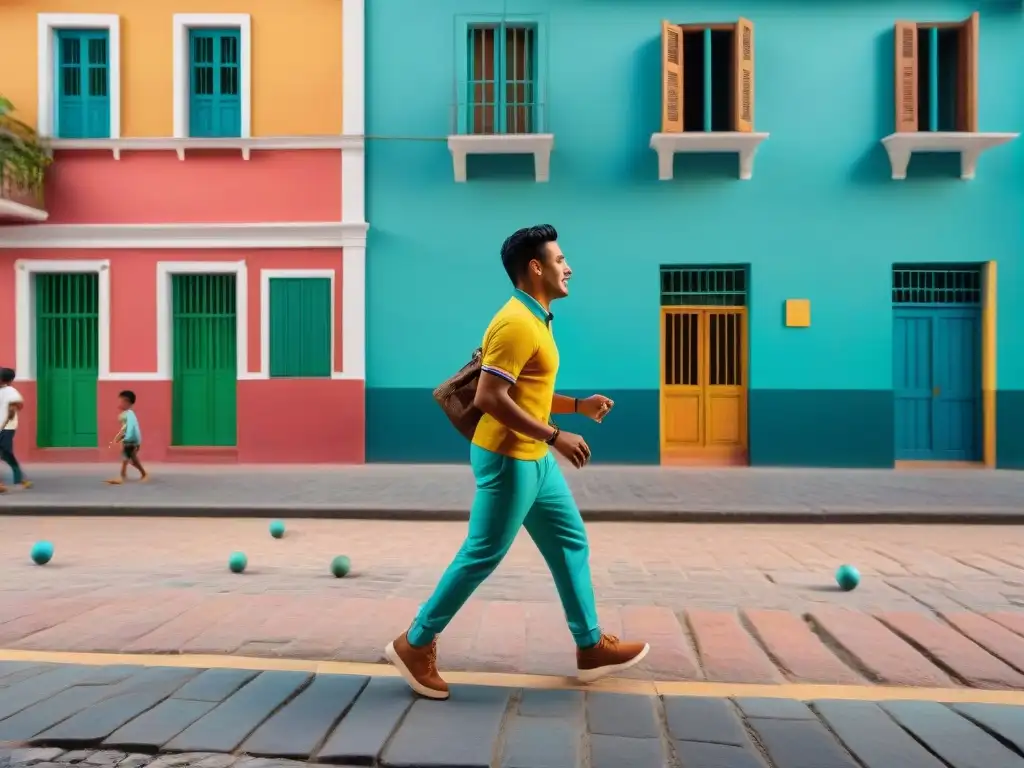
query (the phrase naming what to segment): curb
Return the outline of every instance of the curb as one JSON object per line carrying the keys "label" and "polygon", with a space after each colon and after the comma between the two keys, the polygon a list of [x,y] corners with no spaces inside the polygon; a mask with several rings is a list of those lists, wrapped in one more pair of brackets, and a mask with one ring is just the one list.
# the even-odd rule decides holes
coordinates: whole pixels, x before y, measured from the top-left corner
{"label": "curb", "polygon": [[[984,525],[1024,525],[1024,508],[1004,508],[970,509],[960,511],[925,509],[820,509],[816,510],[752,509],[735,508],[711,510],[667,508],[627,509],[586,507],[581,509],[583,520],[590,522],[678,523],[711,524],[742,523],[803,524],[909,524],[924,525],[961,524]],[[286,518],[403,521],[467,521],[468,509],[433,509],[348,507],[341,505],[270,505],[248,506],[207,504],[130,505],[29,504],[14,502],[0,504],[0,516],[140,517],[159,518],[184,517],[235,518]]]}

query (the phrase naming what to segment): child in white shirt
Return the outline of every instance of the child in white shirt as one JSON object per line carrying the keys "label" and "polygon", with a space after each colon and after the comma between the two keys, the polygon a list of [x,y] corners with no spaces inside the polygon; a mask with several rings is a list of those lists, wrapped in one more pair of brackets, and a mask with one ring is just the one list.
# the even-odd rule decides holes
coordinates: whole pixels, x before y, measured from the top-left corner
{"label": "child in white shirt", "polygon": [[[14,438],[18,425],[18,417],[23,405],[23,399],[19,392],[13,386],[15,371],[9,368],[0,368],[0,459],[9,465],[13,474],[13,483],[27,489],[31,487],[31,482],[26,479],[14,453]],[[7,488],[0,481],[0,493],[6,492]]]}

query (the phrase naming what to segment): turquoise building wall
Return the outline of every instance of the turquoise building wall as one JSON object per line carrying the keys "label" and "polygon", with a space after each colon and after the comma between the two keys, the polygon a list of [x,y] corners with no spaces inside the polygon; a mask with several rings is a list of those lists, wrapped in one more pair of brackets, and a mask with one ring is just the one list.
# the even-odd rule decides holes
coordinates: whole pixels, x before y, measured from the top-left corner
{"label": "turquoise building wall", "polygon": [[[601,426],[561,422],[590,439],[596,462],[658,462],[659,266],[663,264],[750,264],[750,346],[749,442],[751,464],[856,467],[890,467],[894,459],[891,276],[893,262],[998,262],[998,454],[1000,467],[1024,467],[1024,275],[1020,266],[1024,233],[1024,140],[984,153],[974,181],[959,180],[959,156],[914,156],[906,181],[893,181],[881,138],[894,131],[894,21],[959,21],[980,10],[980,131],[1019,131],[1024,123],[1024,20],[1019,2],[918,2],[762,0],[672,3],[658,0],[390,0],[367,4],[367,134],[423,138],[437,141],[368,140],[367,363],[367,461],[463,461],[469,449],[432,402],[431,390],[467,360],[491,316],[511,292],[497,253],[504,238],[519,226],[554,223],[574,273],[571,296],[553,306],[561,360],[559,390],[571,394],[602,392],[617,401],[613,415]],[[548,184],[484,157],[485,172],[457,185],[444,138],[450,131],[456,62],[454,31],[456,14],[531,14],[546,26],[549,128],[556,138]],[[755,130],[771,133],[756,156],[752,181],[738,181],[736,155],[677,157],[674,181],[659,182],[650,134],[661,129],[661,22],[731,22],[741,15],[755,23]],[[788,298],[810,298],[813,324],[804,330],[783,327],[783,301]]]}

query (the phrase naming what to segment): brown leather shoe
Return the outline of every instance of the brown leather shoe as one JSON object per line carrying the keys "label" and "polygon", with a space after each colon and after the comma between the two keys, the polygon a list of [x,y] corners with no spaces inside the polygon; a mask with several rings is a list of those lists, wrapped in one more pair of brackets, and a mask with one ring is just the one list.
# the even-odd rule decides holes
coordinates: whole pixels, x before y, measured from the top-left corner
{"label": "brown leather shoe", "polygon": [[437,642],[436,638],[428,646],[414,647],[408,642],[407,633],[403,633],[385,648],[385,653],[390,662],[395,666],[413,691],[422,696],[437,700],[444,700],[449,698],[449,689],[447,684],[439,674],[436,666],[437,652]]}
{"label": "brown leather shoe", "polygon": [[640,663],[651,649],[647,643],[637,642],[624,642],[611,635],[603,635],[595,646],[585,649],[577,648],[578,681],[585,683],[593,682],[605,676],[624,671]]}

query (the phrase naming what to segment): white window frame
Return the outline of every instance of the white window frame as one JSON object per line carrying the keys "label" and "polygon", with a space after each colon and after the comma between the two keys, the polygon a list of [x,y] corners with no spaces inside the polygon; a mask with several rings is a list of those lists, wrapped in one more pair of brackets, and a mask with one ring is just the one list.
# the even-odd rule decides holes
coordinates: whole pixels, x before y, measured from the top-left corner
{"label": "white window frame", "polygon": [[[331,379],[350,378],[337,371],[336,341],[337,337],[337,312],[336,289],[337,271],[332,269],[263,269],[261,273],[261,355],[260,378],[270,379],[269,365],[270,349],[270,281],[275,278],[330,279],[331,303],[330,321],[331,325]],[[305,377],[321,380],[329,377]]]}
{"label": "white window frame", "polygon": [[233,274],[236,278],[236,335],[237,379],[241,380],[259,377],[248,372],[248,305],[247,266],[245,260],[228,262],[220,261],[158,261],[156,276],[157,378],[161,380],[173,379],[173,275],[195,274]]}
{"label": "white window frame", "polygon": [[34,288],[34,276],[40,274],[67,273],[94,273],[98,275],[98,308],[97,347],[98,379],[103,380],[110,377],[110,322],[111,316],[110,287],[110,260],[42,260],[20,259],[15,262],[16,349],[15,354],[16,373],[19,380],[31,381],[36,379],[36,325],[35,320],[36,292]]}
{"label": "white window frame", "polygon": [[37,44],[38,93],[37,130],[43,137],[55,137],[57,124],[56,115],[58,95],[56,91],[56,35],[60,29],[95,29],[106,30],[109,36],[108,57],[108,89],[110,105],[110,139],[120,139],[121,97],[120,26],[118,14],[37,14]]}
{"label": "white window frame", "polygon": [[251,18],[249,14],[174,14],[173,20],[173,138],[189,139],[190,30],[206,28],[230,28],[240,30],[240,99],[241,113],[240,138],[246,139],[251,137]]}

